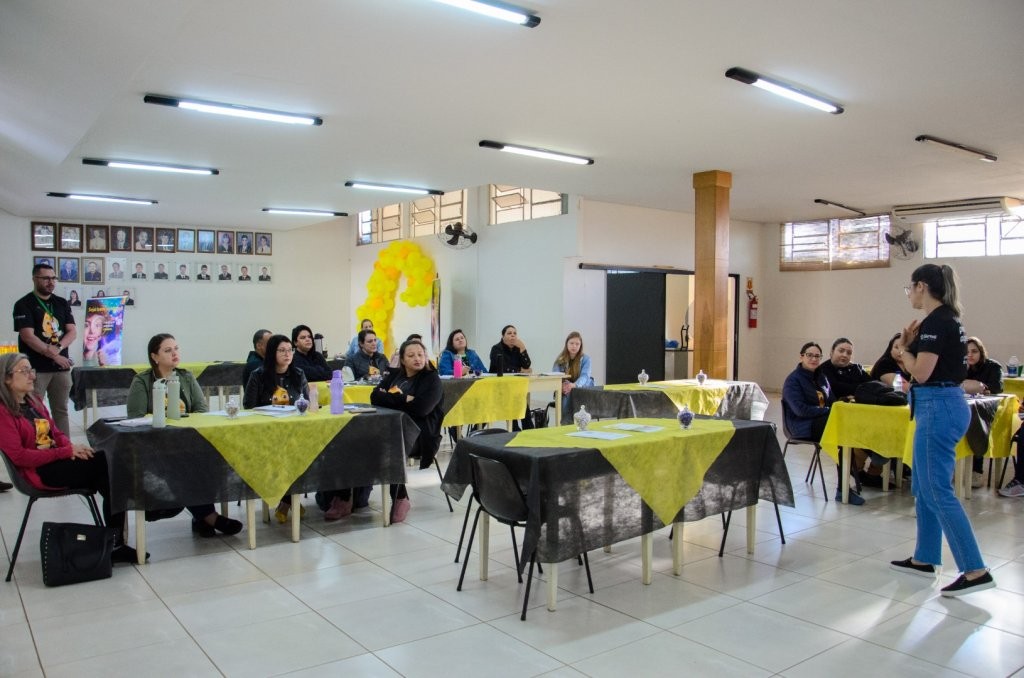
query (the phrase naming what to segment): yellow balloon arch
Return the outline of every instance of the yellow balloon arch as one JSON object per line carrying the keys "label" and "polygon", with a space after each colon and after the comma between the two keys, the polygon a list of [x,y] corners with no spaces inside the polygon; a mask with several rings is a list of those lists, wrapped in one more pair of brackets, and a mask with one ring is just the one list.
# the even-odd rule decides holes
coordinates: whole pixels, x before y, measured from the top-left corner
{"label": "yellow balloon arch", "polygon": [[372,321],[377,335],[383,340],[386,355],[390,354],[395,344],[391,325],[394,313],[396,295],[400,279],[404,274],[406,282],[405,289],[398,297],[409,306],[426,306],[431,300],[433,280],[436,274],[434,263],[419,245],[405,241],[396,241],[380,251],[367,284],[367,297],[363,304],[356,309],[359,319],[367,318]]}

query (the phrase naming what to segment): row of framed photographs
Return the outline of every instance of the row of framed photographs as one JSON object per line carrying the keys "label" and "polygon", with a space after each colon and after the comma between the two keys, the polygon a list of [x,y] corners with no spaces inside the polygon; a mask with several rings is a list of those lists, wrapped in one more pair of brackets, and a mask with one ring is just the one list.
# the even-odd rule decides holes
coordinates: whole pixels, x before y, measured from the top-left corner
{"label": "row of framed photographs", "polygon": [[84,252],[93,253],[126,252],[192,253],[271,256],[273,252],[273,237],[271,233],[258,232],[177,228],[70,224],[49,222],[31,222],[32,249],[36,251]]}
{"label": "row of framed photographs", "polygon": [[81,257],[47,256],[33,256],[33,265],[45,264],[54,267],[59,284],[80,283],[88,285],[119,284],[123,280],[142,281],[189,281],[252,282],[269,283],[273,281],[272,266],[261,262],[144,261],[133,258],[131,264],[126,257]]}

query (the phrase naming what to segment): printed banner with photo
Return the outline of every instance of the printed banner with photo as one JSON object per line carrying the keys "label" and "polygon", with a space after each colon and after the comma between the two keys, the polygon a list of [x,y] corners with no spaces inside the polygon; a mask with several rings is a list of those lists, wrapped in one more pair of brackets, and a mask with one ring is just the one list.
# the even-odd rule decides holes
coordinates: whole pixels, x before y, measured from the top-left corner
{"label": "printed banner with photo", "polygon": [[122,340],[124,325],[124,296],[111,297],[93,298],[86,300],[86,317],[83,338],[83,366],[122,365]]}

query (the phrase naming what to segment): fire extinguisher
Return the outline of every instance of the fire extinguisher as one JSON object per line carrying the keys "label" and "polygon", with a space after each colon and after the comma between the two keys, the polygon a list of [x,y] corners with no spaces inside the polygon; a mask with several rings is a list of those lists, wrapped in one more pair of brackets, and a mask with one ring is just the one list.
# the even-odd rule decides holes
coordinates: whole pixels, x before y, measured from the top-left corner
{"label": "fire extinguisher", "polygon": [[748,328],[757,328],[758,316],[758,298],[753,290],[753,279],[748,277],[747,282],[748,310]]}

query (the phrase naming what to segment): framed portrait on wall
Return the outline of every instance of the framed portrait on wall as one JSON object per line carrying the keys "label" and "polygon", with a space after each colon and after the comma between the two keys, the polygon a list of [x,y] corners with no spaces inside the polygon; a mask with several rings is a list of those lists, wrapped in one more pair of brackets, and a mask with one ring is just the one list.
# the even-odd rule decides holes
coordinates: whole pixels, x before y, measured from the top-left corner
{"label": "framed portrait on wall", "polygon": [[59,247],[60,251],[75,252],[82,252],[83,227],[81,224],[63,224],[59,224],[60,242]]}
{"label": "framed portrait on wall", "polygon": [[233,232],[229,231],[217,231],[217,254],[234,254],[234,243]]}
{"label": "framed portrait on wall", "polygon": [[252,274],[253,266],[248,262],[240,264],[239,263],[237,280],[241,282],[251,282],[253,279]]}
{"label": "framed portrait on wall", "polygon": [[102,284],[104,281],[104,259],[101,257],[84,257],[82,260],[82,282],[88,284]]}
{"label": "framed portrait on wall", "polygon": [[108,257],[106,261],[106,277],[111,283],[118,284],[118,281],[124,280],[126,276],[127,264],[127,258],[121,257]]}
{"label": "framed portrait on wall", "polygon": [[177,240],[176,247],[178,252],[195,252],[195,229],[185,229],[179,228],[177,231]]}
{"label": "framed portrait on wall", "polygon": [[42,265],[47,266],[56,270],[56,267],[54,263],[55,258],[50,256],[34,256],[33,259],[33,266]]}
{"label": "framed portrait on wall", "polygon": [[191,271],[190,262],[179,262],[176,267],[175,280],[182,281],[187,281],[191,279]]}
{"label": "framed portrait on wall", "polygon": [[195,280],[198,281],[209,281],[212,279],[210,271],[210,265],[204,262],[197,265]]}
{"label": "framed portrait on wall", "polygon": [[236,232],[236,253],[240,255],[253,255],[253,236],[252,232]]}
{"label": "framed portrait on wall", "polygon": [[217,281],[229,281],[233,280],[232,267],[230,263],[222,263],[218,264],[217,275]]}
{"label": "framed portrait on wall", "polygon": [[32,250],[57,250],[55,237],[57,230],[56,224],[49,222],[31,222]]}
{"label": "framed portrait on wall", "polygon": [[78,257],[59,257],[58,261],[57,276],[60,283],[78,283],[80,280],[80,274],[79,267],[80,261]]}
{"label": "framed portrait on wall", "polygon": [[122,252],[126,252],[131,251],[132,244],[131,237],[131,227],[123,226],[113,226],[111,229],[111,234],[110,247],[111,251]]}
{"label": "framed portrait on wall", "polygon": [[86,225],[86,250],[91,253],[104,253],[109,252],[109,227],[105,225]]}
{"label": "framed portrait on wall", "polygon": [[257,273],[257,281],[260,282],[267,283],[272,282],[272,273],[270,265],[259,265]]}
{"label": "framed portrait on wall", "polygon": [[156,251],[164,253],[171,253],[175,252],[176,238],[176,230],[173,228],[156,228],[155,244]]}
{"label": "framed portrait on wall", "polygon": [[133,249],[137,252],[149,252],[153,251],[154,235],[154,229],[150,227],[133,227],[133,234],[134,242]]}
{"label": "framed portrait on wall", "polygon": [[71,307],[78,307],[82,306],[81,297],[77,289],[69,288],[65,293],[61,294],[68,302]]}
{"label": "framed portrait on wall", "polygon": [[260,255],[272,255],[272,234],[268,233],[263,233],[257,232],[255,235],[256,245],[255,254]]}
{"label": "framed portrait on wall", "polygon": [[201,230],[197,230],[197,251],[201,253],[213,253],[215,250],[215,232],[212,230]]}

